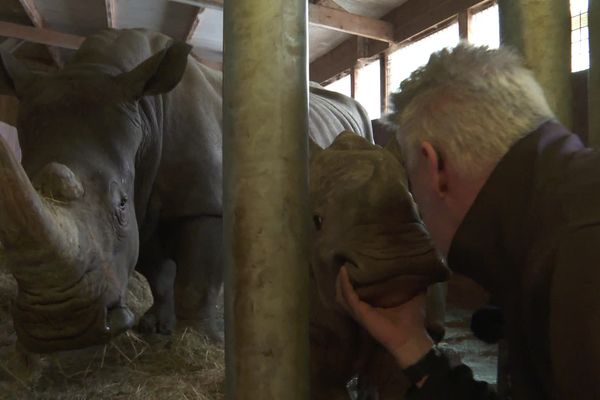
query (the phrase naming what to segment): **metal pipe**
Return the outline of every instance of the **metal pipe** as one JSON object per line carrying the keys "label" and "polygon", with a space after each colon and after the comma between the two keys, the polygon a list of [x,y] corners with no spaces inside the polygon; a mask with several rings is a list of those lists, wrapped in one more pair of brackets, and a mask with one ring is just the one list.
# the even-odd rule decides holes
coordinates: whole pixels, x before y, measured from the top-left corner
{"label": "metal pipe", "polygon": [[289,0],[227,0],[224,11],[224,202],[226,356],[227,398],[255,400],[266,399],[307,400],[309,396],[308,351],[308,233],[309,223],[307,163],[307,115],[308,111],[307,46],[307,5],[305,1]]}
{"label": "metal pipe", "polygon": [[588,136],[588,143],[591,147],[600,148],[600,113],[597,111],[600,110],[600,0],[590,0],[589,5],[589,34],[590,56],[590,67],[588,75],[588,121],[589,125]]}
{"label": "metal pipe", "polygon": [[569,128],[572,124],[572,113],[570,73],[570,17],[569,0],[499,0],[501,40],[503,45],[510,45],[519,51],[523,57],[527,66],[532,70],[544,90],[550,106],[560,121]]}

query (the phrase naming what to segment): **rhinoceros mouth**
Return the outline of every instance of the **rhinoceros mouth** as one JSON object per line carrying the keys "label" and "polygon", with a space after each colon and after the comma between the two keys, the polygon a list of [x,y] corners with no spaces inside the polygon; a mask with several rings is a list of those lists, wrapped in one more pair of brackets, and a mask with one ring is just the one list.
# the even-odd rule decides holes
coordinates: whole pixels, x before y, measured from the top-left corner
{"label": "rhinoceros mouth", "polygon": [[93,270],[85,273],[65,287],[43,288],[21,285],[16,300],[13,304],[12,312],[15,329],[19,342],[28,350],[39,353],[75,349],[104,343],[133,326],[134,317],[131,311],[124,306],[119,292],[114,290],[103,280],[100,271]]}
{"label": "rhinoceros mouth", "polygon": [[83,324],[74,331],[66,327],[73,321],[62,321],[52,322],[47,315],[38,312],[34,315],[37,321],[33,322],[15,305],[15,309],[13,313],[15,328],[19,342],[29,351],[42,353],[77,349],[106,343],[112,338],[131,328],[134,324],[134,315],[128,308],[120,305],[111,308],[92,306],[85,311],[90,320],[76,322]]}
{"label": "rhinoceros mouth", "polygon": [[386,263],[390,271],[386,273],[368,274],[370,262],[376,260],[356,261],[357,257],[339,254],[333,257],[336,271],[345,265],[346,266],[356,292],[362,300],[374,306],[384,308],[397,306],[406,302],[420,293],[426,291],[427,287],[434,283],[444,281],[448,278],[445,270],[434,271],[428,266],[432,261],[410,263],[410,268],[404,268],[401,272],[393,262]]}

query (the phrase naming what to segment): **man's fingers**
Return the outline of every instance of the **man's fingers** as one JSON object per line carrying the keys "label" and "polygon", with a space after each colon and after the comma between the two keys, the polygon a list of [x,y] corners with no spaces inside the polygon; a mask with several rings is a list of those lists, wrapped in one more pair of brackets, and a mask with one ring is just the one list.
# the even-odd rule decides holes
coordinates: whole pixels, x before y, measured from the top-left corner
{"label": "man's fingers", "polygon": [[357,321],[362,322],[364,318],[364,313],[370,309],[370,306],[360,300],[358,295],[351,284],[347,269],[344,265],[339,272],[339,280],[341,296],[344,301],[346,308]]}
{"label": "man's fingers", "polygon": [[342,292],[341,285],[341,271],[337,275],[335,284],[336,298],[337,303],[347,312],[351,315],[351,311],[344,296]]}

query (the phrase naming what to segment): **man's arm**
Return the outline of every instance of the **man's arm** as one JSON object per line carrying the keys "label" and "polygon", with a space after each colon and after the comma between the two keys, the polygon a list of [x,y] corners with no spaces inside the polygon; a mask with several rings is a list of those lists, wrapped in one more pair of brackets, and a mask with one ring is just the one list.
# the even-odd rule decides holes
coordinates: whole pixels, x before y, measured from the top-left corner
{"label": "man's arm", "polygon": [[549,326],[550,348],[552,361],[553,377],[560,399],[600,399],[600,226],[590,226],[568,234],[559,247],[556,256],[556,263],[551,286],[550,303],[550,322]]}
{"label": "man's arm", "polygon": [[[351,285],[345,266],[341,268],[336,284],[336,296],[339,304],[362,326],[394,356],[402,370],[413,369],[415,364],[421,364],[423,359],[432,351],[433,343],[425,328],[425,297],[424,293],[414,298],[401,306],[392,308],[378,308],[361,301]],[[469,368],[465,365],[451,368],[447,357],[443,356],[435,361],[425,365],[431,366],[431,370],[415,383],[414,387],[407,395],[407,400],[443,399],[452,400],[493,400],[498,397],[491,391],[486,383],[475,381]]]}

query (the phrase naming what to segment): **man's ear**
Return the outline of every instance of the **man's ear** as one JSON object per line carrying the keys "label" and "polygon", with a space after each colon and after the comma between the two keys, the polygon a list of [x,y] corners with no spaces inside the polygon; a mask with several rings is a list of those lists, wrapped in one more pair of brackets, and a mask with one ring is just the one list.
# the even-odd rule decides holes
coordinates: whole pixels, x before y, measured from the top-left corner
{"label": "man's ear", "polygon": [[20,62],[11,54],[3,50],[0,50],[0,94],[5,95],[18,96],[19,92],[23,90],[30,78],[31,74],[27,67]]}
{"label": "man's ear", "polygon": [[188,55],[192,47],[184,42],[174,41],[170,46],[162,50],[146,60],[129,72],[118,75],[116,78],[128,97],[133,99],[166,93],[175,88],[182,78],[184,72],[188,61]]}
{"label": "man's ear", "polygon": [[426,175],[433,190],[440,196],[445,196],[448,190],[448,176],[443,159],[441,158],[439,153],[431,143],[427,141],[421,143],[419,151],[420,167],[426,168]]}

